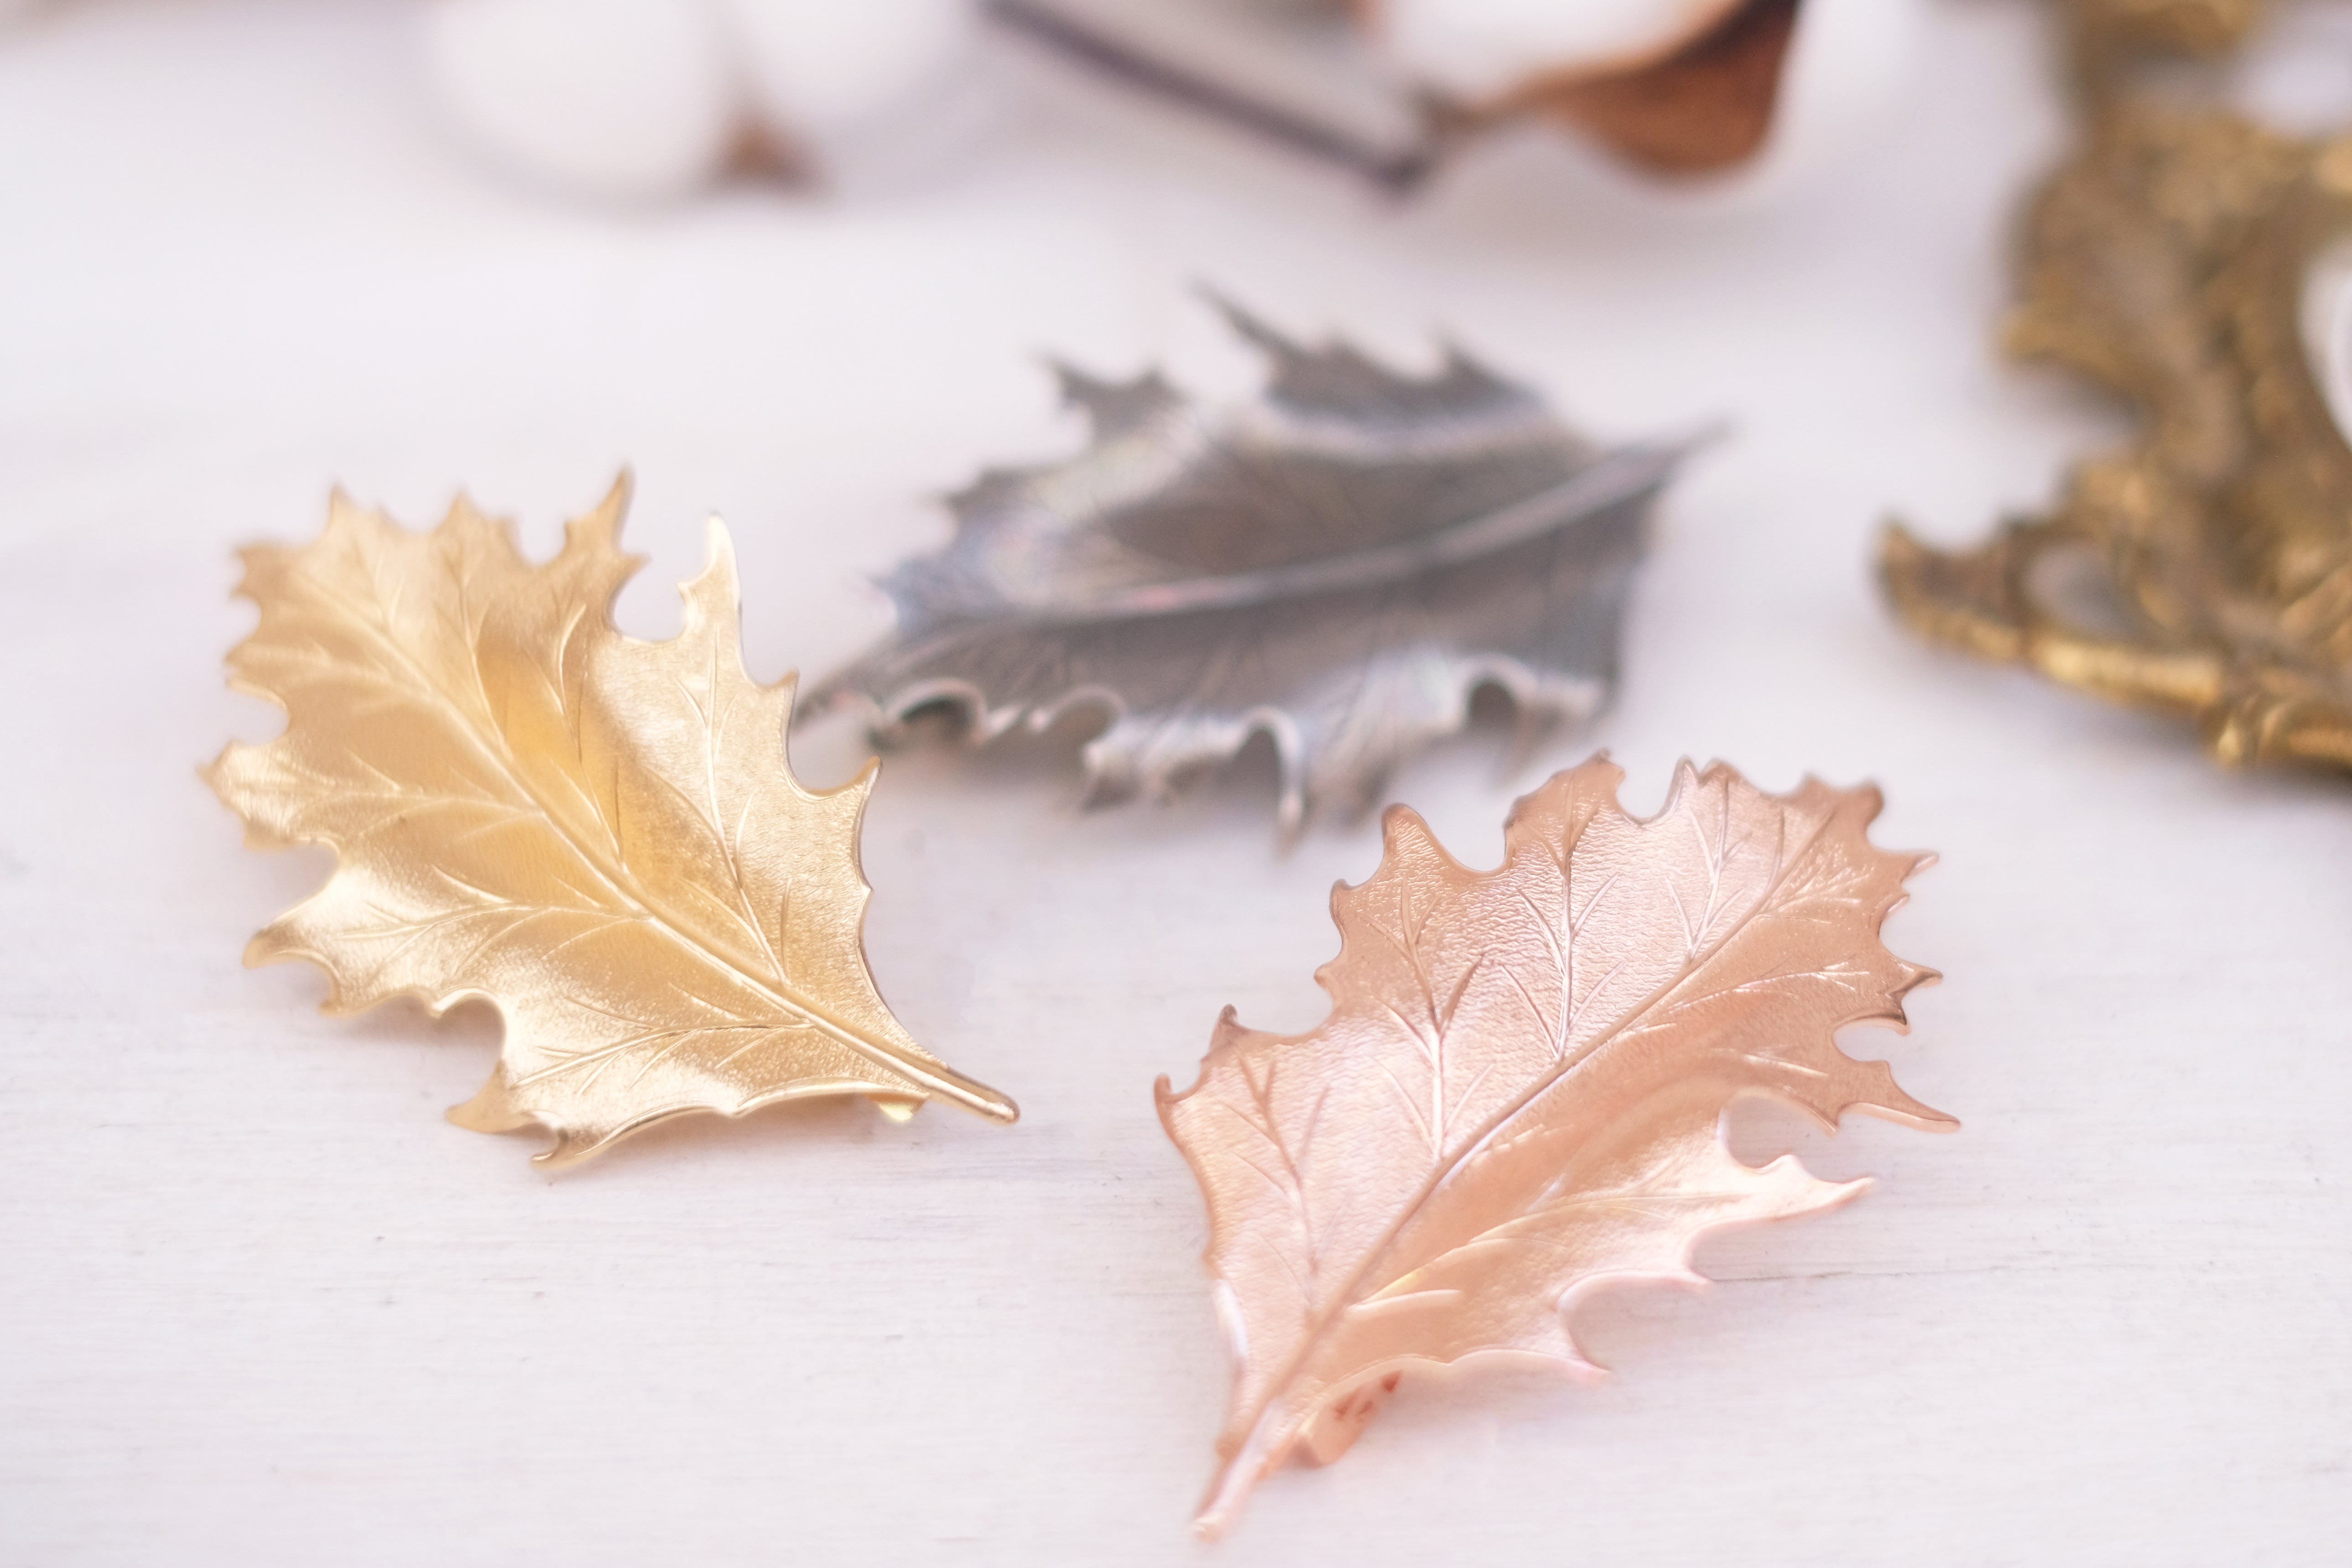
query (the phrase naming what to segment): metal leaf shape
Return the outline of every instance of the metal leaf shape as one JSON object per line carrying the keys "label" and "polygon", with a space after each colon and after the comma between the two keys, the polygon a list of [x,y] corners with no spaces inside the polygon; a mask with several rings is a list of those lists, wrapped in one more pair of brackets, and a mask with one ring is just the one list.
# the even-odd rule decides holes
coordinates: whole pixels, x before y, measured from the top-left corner
{"label": "metal leaf shape", "polygon": [[1090,416],[1092,443],[1066,464],[989,473],[951,500],[957,531],[945,551],[907,563],[884,581],[899,617],[894,637],[812,691],[809,710],[844,702],[866,708],[890,739],[916,710],[944,702],[961,710],[979,742],[1022,724],[1041,731],[1075,705],[1107,710],[1111,721],[1084,750],[1090,805],[1171,794],[1265,731],[1280,754],[1282,826],[1295,832],[1316,802],[1365,808],[1396,762],[1465,724],[1475,689],[1492,682],[1516,700],[1525,737],[1595,714],[1615,682],[1620,624],[1654,500],[1691,443],[1641,444],[1604,451],[1557,423],[1536,395],[1453,352],[1433,377],[1397,375],[1344,344],[1309,350],[1227,304],[1234,327],[1267,353],[1274,373],[1262,395],[1221,410],[1200,407],[1155,374],[1113,384],[1063,368],[1064,394]]}
{"label": "metal leaf shape", "polygon": [[683,590],[685,627],[672,642],[640,643],[611,626],[607,607],[640,561],[617,550],[625,479],[544,566],[525,562],[507,528],[461,500],[432,534],[414,534],[337,495],[322,536],[304,548],[249,547],[240,593],[260,606],[258,628],[230,654],[231,684],[285,709],[287,730],[266,745],[231,744],[206,773],[257,848],[320,842],[335,850],[339,866],[324,888],[254,938],[247,963],[305,956],[330,974],[329,1012],[355,1011],[403,994],[438,1012],[466,996],[487,997],[504,1016],[507,1037],[489,1083],[451,1120],[485,1131],[542,1124],[557,1141],[539,1160],[570,1163],[656,1119],[695,1110],[738,1115],[789,1098],[863,1093],[899,1117],[934,1095],[1003,1122],[1018,1114],[1009,1100],[947,1068],[908,1037],[875,990],[861,947],[866,889],[856,859],[858,828],[875,768],[837,790],[811,794],[793,778],[782,750],[793,681],[756,687],[740,663],[736,569],[724,529],[713,522],[709,566]]}
{"label": "metal leaf shape", "polygon": [[1556,776],[1513,808],[1501,867],[1476,873],[1452,859],[1409,809],[1390,809],[1382,865],[1365,883],[1332,894],[1342,950],[1317,976],[1334,1002],[1322,1026],[1286,1038],[1244,1028],[1227,1008],[1192,1089],[1157,1089],[1161,1119],[1200,1179],[1213,1226],[1207,1258],[1236,1363],[1232,1407],[1198,1526],[1211,1535],[1229,1525],[1251,1488],[1297,1450],[1321,1463],[1345,1451],[1406,1367],[1507,1353],[1597,1376],[1570,1337],[1565,1312],[1599,1284],[1632,1280],[1694,1281],[1692,1247],[1719,1227],[1815,1212],[1848,1200],[1866,1184],[1821,1182],[1786,1155],[1759,1169],[1741,1164],[1720,1142],[1718,1118],[1734,1097],[1764,1094],[1803,1109],[1827,1127],[1854,1108],[1927,1129],[1957,1125],[1899,1089],[1885,1062],[1855,1062],[1834,1046],[1836,1030],[1863,1021],[1905,1027],[1902,998],[1933,973],[1891,956],[1876,934],[1923,857],[1887,853],[1866,841],[1878,792],[1807,784],[1787,797],[1762,794],[1726,766],[1680,767],[1664,809],[1643,822],[1617,806],[1621,770],[1600,758]]}

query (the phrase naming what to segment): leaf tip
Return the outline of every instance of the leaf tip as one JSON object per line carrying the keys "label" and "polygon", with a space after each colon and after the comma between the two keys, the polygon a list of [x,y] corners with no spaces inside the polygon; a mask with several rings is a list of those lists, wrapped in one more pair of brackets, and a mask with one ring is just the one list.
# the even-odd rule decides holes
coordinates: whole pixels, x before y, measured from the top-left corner
{"label": "leaf tip", "polygon": [[1956,1133],[1963,1130],[1963,1124],[1958,1118],[1915,1100],[1911,1104],[1917,1107],[1917,1111],[1908,1119],[1908,1124],[1918,1131],[1939,1134]]}
{"label": "leaf tip", "polygon": [[231,591],[232,598],[243,598],[259,605],[267,589],[267,579],[276,571],[280,569],[286,553],[282,546],[267,542],[256,542],[238,547],[234,553],[241,569],[239,580]]}
{"label": "leaf tip", "polygon": [[559,1130],[555,1142],[547,1148],[530,1154],[530,1159],[533,1166],[550,1173],[569,1169],[585,1162],[602,1150],[611,1140],[593,1141],[576,1138],[567,1130]]}
{"label": "leaf tip", "polygon": [[1270,349],[1286,349],[1293,347],[1284,336],[1223,290],[1205,279],[1195,279],[1191,287],[1194,295],[1223,317],[1237,334]]}
{"label": "leaf tip", "polygon": [[857,793],[862,796],[870,793],[878,779],[883,764],[880,755],[869,755],[854,776],[839,787],[842,791]]}
{"label": "leaf tip", "polygon": [[1826,1198],[1824,1208],[1835,1208],[1853,1203],[1870,1192],[1876,1185],[1876,1178],[1870,1175],[1862,1175],[1844,1182],[1830,1184],[1833,1190]]}
{"label": "leaf tip", "polygon": [[1251,1472],[1261,1467],[1244,1462],[1248,1456],[1237,1455],[1223,1462],[1197,1509],[1192,1522],[1193,1534],[1206,1543],[1222,1540],[1231,1529],[1258,1477]]}
{"label": "leaf tip", "polygon": [[329,532],[362,525],[371,519],[369,510],[352,497],[341,482],[336,482],[330,489],[327,528]]}
{"label": "leaf tip", "polygon": [[618,468],[614,481],[597,510],[598,513],[611,513],[617,527],[621,515],[625,514],[633,499],[635,483],[634,467],[625,462]]}
{"label": "leaf tip", "polygon": [[1686,795],[1701,786],[1706,777],[1719,772],[1729,773],[1726,764],[1719,762],[1711,763],[1706,771],[1698,768],[1692,758],[1685,756],[1679,759],[1674,768],[1667,795],[1660,815],[1670,815],[1682,805]]}
{"label": "leaf tip", "polygon": [[1208,1081],[1213,1066],[1219,1058],[1231,1052],[1252,1032],[1239,1023],[1237,1008],[1229,1003],[1223,1007],[1213,1028],[1211,1041],[1201,1061],[1201,1070],[1192,1085],[1180,1091],[1173,1089],[1170,1076],[1163,1074],[1155,1081],[1154,1095],[1163,1125],[1181,1147],[1187,1147],[1182,1138],[1178,1136],[1171,1118],[1176,1107],[1201,1091]]}
{"label": "leaf tip", "polygon": [[[1525,830],[1543,830],[1542,815],[1591,786],[1593,798],[1615,805],[1627,773],[1604,748],[1576,765],[1556,772],[1538,785],[1515,799],[1504,821],[1507,843]],[[1570,809],[1561,814],[1567,820],[1563,826],[1575,826],[1575,813]]]}
{"label": "leaf tip", "polygon": [[705,566],[697,575],[677,584],[677,591],[686,614],[679,638],[717,637],[722,651],[730,646],[736,649],[737,667],[740,670],[740,594],[737,561],[729,529],[716,513],[707,520],[705,527]]}
{"label": "leaf tip", "polygon": [[[331,1017],[360,1011],[380,997],[353,1004],[347,998],[344,976],[325,953],[308,944],[294,924],[310,906],[306,903],[288,911],[254,933],[242,951],[242,963],[246,968],[258,968],[283,962],[306,961],[317,966],[325,977],[327,987],[319,1010]],[[248,824],[247,839],[255,837],[257,829]],[[283,847],[275,841],[267,847]]]}
{"label": "leaf tip", "polygon": [[1892,589],[1892,579],[1907,571],[1916,571],[1920,561],[1932,552],[1930,548],[1909,530],[1904,519],[1898,514],[1889,513],[1882,517],[1877,534],[1877,563],[1882,582]]}
{"label": "leaf tip", "polygon": [[617,549],[619,536],[634,498],[635,480],[633,468],[624,464],[603,499],[587,512],[569,521],[566,527],[566,550],[579,547]]}
{"label": "leaf tip", "polygon": [[1384,859],[1392,858],[1400,853],[1426,846],[1436,847],[1435,837],[1425,818],[1410,805],[1396,804],[1384,808],[1381,817]]}
{"label": "leaf tip", "polygon": [[600,1132],[586,1131],[527,1110],[511,1096],[505,1065],[500,1062],[479,1091],[470,1100],[448,1108],[444,1114],[449,1123],[471,1131],[492,1134],[511,1132],[540,1126],[553,1134],[553,1142],[529,1156],[532,1166],[551,1173],[574,1167],[597,1155],[632,1128],[610,1129]]}
{"label": "leaf tip", "polygon": [[1873,1098],[1857,1102],[1859,1110],[1916,1131],[1940,1133],[1957,1132],[1962,1127],[1958,1118],[1918,1100],[1894,1082],[1886,1063],[1872,1063],[1884,1077]]}
{"label": "leaf tip", "polygon": [[1874,781],[1865,780],[1847,789],[1838,790],[1809,775],[1801,785],[1800,794],[1815,789],[1827,790],[1851,803],[1865,828],[1883,814],[1885,803],[1884,790]]}
{"label": "leaf tip", "polygon": [[694,581],[698,582],[722,572],[731,587],[737,573],[736,558],[730,529],[721,516],[714,512],[705,521],[705,547],[706,563],[702,574]]}
{"label": "leaf tip", "polygon": [[194,770],[195,776],[212,791],[224,805],[235,812],[239,809],[228,792],[234,787],[228,775],[231,756],[241,749],[240,743],[233,742],[226,745],[210,762],[198,763]]}
{"label": "leaf tip", "polygon": [[[533,1124],[538,1119],[521,1110],[514,1097],[506,1064],[502,1061],[495,1064],[489,1077],[473,1097],[445,1110],[445,1119],[454,1125],[478,1132],[492,1133],[510,1131]],[[564,1135],[562,1129],[556,1128],[559,1142]]]}

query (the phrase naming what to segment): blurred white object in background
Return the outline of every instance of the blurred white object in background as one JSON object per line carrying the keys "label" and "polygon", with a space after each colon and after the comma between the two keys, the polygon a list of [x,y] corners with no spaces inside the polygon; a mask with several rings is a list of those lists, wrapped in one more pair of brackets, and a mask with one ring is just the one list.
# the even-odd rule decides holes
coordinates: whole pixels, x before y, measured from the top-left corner
{"label": "blurred white object in background", "polygon": [[1916,88],[1928,0],[1805,0],[1786,63],[1774,125],[1756,162],[1733,181],[1735,198],[1768,201],[1797,188],[1864,147],[1903,109]]}
{"label": "blurred white object in background", "polygon": [[503,163],[554,184],[597,195],[635,197],[672,195],[697,187],[716,172],[739,137],[748,99],[718,15],[700,0],[437,0],[425,14],[428,58],[446,104],[470,138]]}
{"label": "blurred white object in background", "polygon": [[[435,0],[426,13],[429,62],[451,112],[476,142],[509,167],[583,194],[644,198],[688,194],[746,156],[790,166],[826,188],[853,195],[904,184],[953,165],[982,142],[1000,85],[980,47],[983,11],[1073,63],[1404,186],[1461,145],[1422,110],[1433,95],[1464,125],[1546,120],[1597,139],[1650,173],[1711,174],[1703,198],[1769,196],[1856,144],[1902,100],[1924,0]],[[1385,103],[1382,116],[1332,111],[1340,100]]]}
{"label": "blurred white object in background", "polygon": [[2326,247],[2308,267],[2304,279],[2300,314],[2305,353],[2312,374],[2321,387],[2338,431],[2352,439],[2352,238]]}
{"label": "blurred white object in background", "polygon": [[2302,4],[2279,5],[2229,64],[2231,96],[2236,107],[2266,124],[2294,135],[2336,134],[2352,118],[2352,7],[2307,0]]}
{"label": "blurred white object in background", "polygon": [[975,117],[974,83],[961,70],[977,34],[975,0],[435,0],[425,17],[428,63],[450,112],[473,141],[508,167],[584,195],[637,198],[681,195],[706,184],[747,150],[782,158],[826,184],[851,187],[903,177],[964,142]]}
{"label": "blurred white object in background", "polygon": [[722,0],[740,39],[760,122],[774,139],[794,150],[829,187],[850,194],[900,184],[948,165],[972,144],[991,114],[990,80],[978,58],[979,14],[975,0]]}
{"label": "blurred white object in background", "polygon": [[855,129],[880,115],[911,107],[969,45],[977,20],[967,0],[721,0],[737,28],[767,113],[818,136]]}

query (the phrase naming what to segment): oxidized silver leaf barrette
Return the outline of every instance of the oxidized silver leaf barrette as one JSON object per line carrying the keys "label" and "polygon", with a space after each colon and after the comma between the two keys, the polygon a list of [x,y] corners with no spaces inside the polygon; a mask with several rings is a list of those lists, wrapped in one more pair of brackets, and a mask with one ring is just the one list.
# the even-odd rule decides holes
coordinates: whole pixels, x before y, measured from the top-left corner
{"label": "oxidized silver leaf barrette", "polygon": [[1118,383],[1057,365],[1063,395],[1088,416],[1091,441],[1066,462],[987,472],[952,498],[953,541],[881,579],[898,616],[893,636],[812,689],[804,715],[846,705],[866,708],[882,742],[899,740],[916,711],[946,705],[983,744],[1021,724],[1040,732],[1076,707],[1100,708],[1109,722],[1084,749],[1089,805],[1169,796],[1266,732],[1280,756],[1280,822],[1287,837],[1323,805],[1358,813],[1373,803],[1394,764],[1465,724],[1476,689],[1492,684],[1516,702],[1521,750],[1602,710],[1615,683],[1622,617],[1656,497],[1702,437],[1602,447],[1560,424],[1538,395],[1450,348],[1433,375],[1402,375],[1343,342],[1305,347],[1230,303],[1216,301],[1234,329],[1265,353],[1272,372],[1259,394],[1224,406],[1197,404],[1155,372]]}

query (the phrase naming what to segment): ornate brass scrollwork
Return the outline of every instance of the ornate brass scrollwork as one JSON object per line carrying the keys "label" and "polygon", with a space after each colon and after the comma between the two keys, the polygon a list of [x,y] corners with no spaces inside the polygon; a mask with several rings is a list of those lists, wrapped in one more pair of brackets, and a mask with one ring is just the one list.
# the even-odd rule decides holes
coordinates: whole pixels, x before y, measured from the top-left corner
{"label": "ornate brass scrollwork", "polygon": [[2117,393],[2143,417],[2133,445],[2079,465],[2052,513],[2010,523],[1980,549],[1947,553],[1893,526],[1882,543],[1883,581],[1901,617],[1926,637],[2110,699],[2181,714],[2198,722],[2209,751],[2226,763],[2305,762],[2352,768],[2352,453],[2327,387],[2335,355],[2352,356],[2346,316],[2313,324],[2346,271],[2329,265],[2352,240],[2352,137],[2305,142],[2275,135],[2239,115],[2134,88],[2131,61],[2145,51],[2220,52],[2257,20],[2260,0],[2084,0],[2071,16],[2085,125],[2084,143],[2038,195],[2026,224],[2022,295],[2004,334],[2011,353],[2064,366]]}

